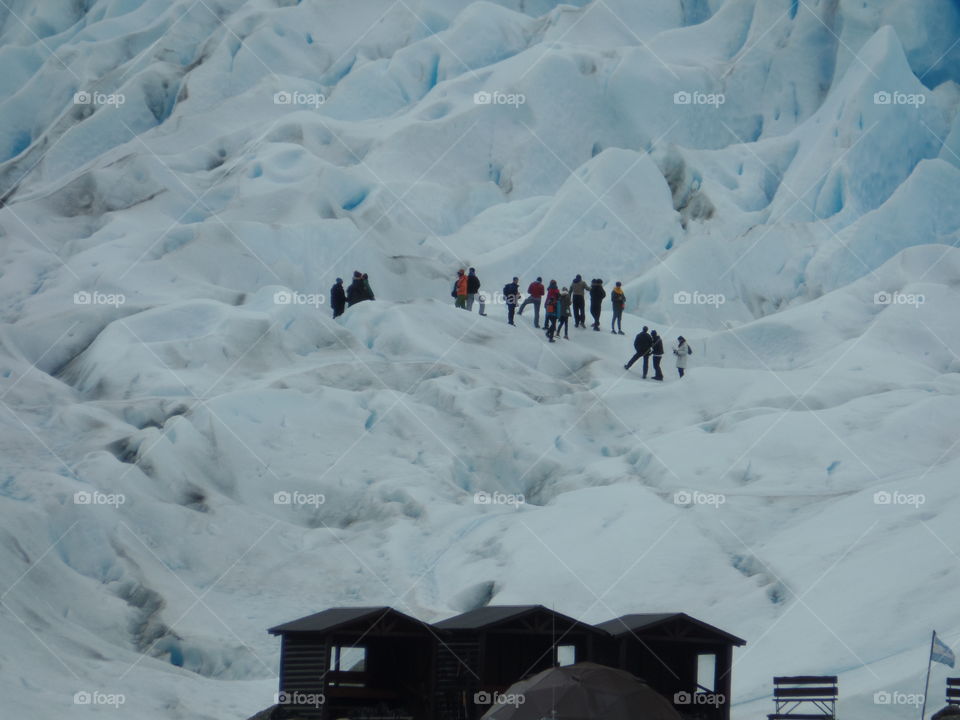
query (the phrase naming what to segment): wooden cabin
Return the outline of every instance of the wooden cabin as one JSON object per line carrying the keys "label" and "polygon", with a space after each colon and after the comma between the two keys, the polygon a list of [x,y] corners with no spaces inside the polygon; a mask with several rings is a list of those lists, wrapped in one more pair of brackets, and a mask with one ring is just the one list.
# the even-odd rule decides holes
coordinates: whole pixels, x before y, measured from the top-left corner
{"label": "wooden cabin", "polygon": [[731,678],[733,647],[745,645],[746,641],[683,613],[628,614],[596,625],[614,638],[612,654],[598,661],[627,671],[643,679],[673,703],[678,712],[686,718],[709,720],[728,720],[731,694]]}
{"label": "wooden cabin", "polygon": [[333,608],[274,628],[268,631],[282,638],[278,703],[281,707],[281,716],[321,720],[344,717],[416,719],[433,717],[431,706],[435,633],[426,623],[387,607]]}
{"label": "wooden cabin", "polygon": [[745,645],[745,641],[683,613],[631,614],[591,626],[540,605],[481,607],[431,625],[388,607],[332,608],[268,630],[282,638],[278,716],[311,720],[478,720],[488,708],[493,694],[506,691],[513,683],[554,666],[590,661],[622,669],[644,679],[689,720],[729,720],[731,677],[733,647]]}
{"label": "wooden cabin", "polygon": [[566,665],[593,658],[610,639],[603,631],[540,605],[520,606],[488,606],[479,608],[434,624],[440,638],[436,664],[435,705],[440,717],[451,720],[476,720],[490,707],[481,700],[496,692],[503,692],[520,679],[558,665]]}

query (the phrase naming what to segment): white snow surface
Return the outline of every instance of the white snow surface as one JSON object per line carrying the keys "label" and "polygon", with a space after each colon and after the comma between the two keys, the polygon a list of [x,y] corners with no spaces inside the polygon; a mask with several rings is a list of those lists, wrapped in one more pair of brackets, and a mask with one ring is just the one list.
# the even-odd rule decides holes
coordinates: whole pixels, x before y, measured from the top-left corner
{"label": "white snow surface", "polygon": [[[431,621],[487,603],[541,603],[592,623],[630,612],[684,611],[748,640],[735,654],[733,718],[769,713],[772,674],[839,674],[844,719],[899,718],[917,708],[874,703],[875,692],[921,693],[931,629],[958,647],[960,414],[960,4],[954,0],[363,0],[89,0],[69,3],[7,0],[0,10],[0,597],[0,688],[4,717],[42,720],[103,714],[111,706],[75,703],[76,692],[121,696],[120,718],[242,719],[273,702],[280,644],[265,628],[333,605],[388,605]],[[571,340],[548,345],[526,315],[512,329],[492,297],[485,318],[454,309],[448,291],[457,267],[475,266],[489,295],[518,274],[523,289],[537,274],[566,286],[575,273],[625,283],[627,336],[602,333],[571,329]],[[695,352],[681,382],[668,351],[663,385],[622,370],[642,323],[659,329],[669,347],[683,333]],[[317,297],[358,268],[368,273],[377,297],[334,320]],[[476,503],[476,492],[524,496],[521,506]],[[927,709],[939,708],[946,668],[935,665]],[[316,503],[278,504],[276,492]]]}

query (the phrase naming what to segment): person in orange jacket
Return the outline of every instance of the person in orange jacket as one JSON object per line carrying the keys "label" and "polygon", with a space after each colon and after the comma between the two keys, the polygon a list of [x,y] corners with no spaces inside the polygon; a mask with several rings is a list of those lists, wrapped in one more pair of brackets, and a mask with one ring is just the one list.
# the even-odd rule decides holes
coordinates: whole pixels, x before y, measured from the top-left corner
{"label": "person in orange jacket", "polygon": [[452,294],[455,299],[455,307],[463,309],[467,309],[468,281],[465,270],[461,268],[458,271],[457,277],[454,283]]}

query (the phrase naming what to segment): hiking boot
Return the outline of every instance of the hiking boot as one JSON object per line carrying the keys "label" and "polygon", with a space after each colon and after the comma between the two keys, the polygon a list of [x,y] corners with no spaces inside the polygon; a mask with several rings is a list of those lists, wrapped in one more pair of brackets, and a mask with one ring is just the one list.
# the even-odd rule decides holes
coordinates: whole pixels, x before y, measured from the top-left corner
{"label": "hiking boot", "polygon": [[624,335],[626,334],[622,331],[618,331],[618,334],[620,335]]}

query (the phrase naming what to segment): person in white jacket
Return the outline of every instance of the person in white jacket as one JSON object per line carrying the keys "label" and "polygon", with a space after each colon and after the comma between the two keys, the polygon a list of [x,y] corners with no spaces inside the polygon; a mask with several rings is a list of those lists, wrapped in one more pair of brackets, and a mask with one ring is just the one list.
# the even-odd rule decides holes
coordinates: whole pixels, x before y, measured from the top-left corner
{"label": "person in white jacket", "polygon": [[692,354],[692,350],[683,336],[679,336],[676,344],[673,349],[673,353],[676,358],[676,365],[680,378],[682,378],[687,367],[688,357]]}

